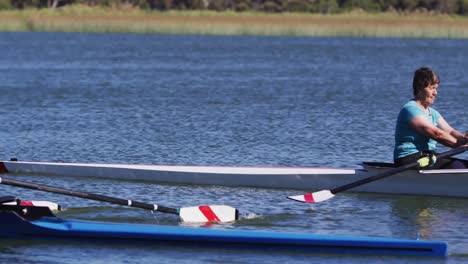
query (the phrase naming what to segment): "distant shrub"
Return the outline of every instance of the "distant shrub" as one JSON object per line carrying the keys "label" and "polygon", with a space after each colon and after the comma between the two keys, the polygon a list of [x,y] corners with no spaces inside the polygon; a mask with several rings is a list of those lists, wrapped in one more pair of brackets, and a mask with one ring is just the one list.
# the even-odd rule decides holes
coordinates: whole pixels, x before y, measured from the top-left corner
{"label": "distant shrub", "polygon": [[0,0],[0,10],[11,9],[15,9],[57,7],[66,7],[77,4],[81,4],[91,7],[98,7],[102,6],[120,9],[138,8],[143,9],[162,10],[204,10],[206,9],[219,11],[234,10],[238,12],[251,11],[256,11],[274,13],[287,11],[288,12],[330,13],[351,12],[386,12],[408,14],[423,14],[431,15],[439,13],[450,14],[456,14],[468,16],[468,0]]}
{"label": "distant shrub", "polygon": [[149,5],[151,9],[162,10],[166,10],[170,9],[172,5],[172,1],[166,0],[148,0]]}
{"label": "distant shrub", "polygon": [[210,0],[208,7],[209,10],[221,11],[225,10],[225,1],[223,0]]}
{"label": "distant shrub", "polygon": [[308,1],[306,0],[290,0],[292,1],[288,1],[286,5],[285,10],[291,12],[309,12],[310,10],[310,5]]}
{"label": "distant shrub", "polygon": [[395,1],[395,8],[398,9],[408,11],[413,11],[418,5],[418,0],[398,0],[400,1]]}
{"label": "distant shrub", "polygon": [[11,1],[9,0],[0,0],[0,10],[12,9],[10,8],[12,8]]}
{"label": "distant shrub", "polygon": [[44,7],[47,5],[43,5],[40,0],[23,0],[24,1],[21,1],[24,9],[25,8],[37,8]]}
{"label": "distant shrub", "polygon": [[242,12],[250,10],[252,8],[249,2],[243,1],[238,2],[235,6],[235,11],[240,12]]}
{"label": "distant shrub", "polygon": [[282,11],[282,7],[278,4],[276,2],[270,1],[268,1],[264,3],[263,4],[261,7],[261,11],[263,11],[273,13],[281,12]]}
{"label": "distant shrub", "polygon": [[339,11],[339,7],[337,1],[335,0],[321,0],[319,1],[314,1],[311,7],[311,11],[313,12],[326,13],[335,13]]}
{"label": "distant shrub", "polygon": [[[343,2],[342,7],[345,10],[350,11],[356,9],[360,9],[373,12],[385,10],[389,7],[388,1],[365,0],[364,0],[347,0]],[[403,0],[401,1],[405,1],[407,0]]]}
{"label": "distant shrub", "polygon": [[468,0],[460,0],[460,4],[459,13],[463,15],[468,15]]}
{"label": "distant shrub", "polygon": [[119,4],[123,1],[117,0],[102,0],[97,2],[99,3],[99,4],[103,6],[110,7],[115,7],[119,6]]}
{"label": "distant shrub", "polygon": [[[446,0],[448,1],[440,1],[436,8],[439,11],[443,13],[449,14],[453,14],[458,12],[459,8],[459,1],[455,1],[451,0],[452,1]],[[431,7],[429,4],[429,8]]]}
{"label": "distant shrub", "polygon": [[206,9],[208,8],[208,4],[207,1],[199,0],[191,0],[189,6],[190,9],[201,10]]}
{"label": "distant shrub", "polygon": [[144,0],[140,0],[136,2],[136,6],[141,9],[146,10],[151,9],[151,5],[149,1]]}

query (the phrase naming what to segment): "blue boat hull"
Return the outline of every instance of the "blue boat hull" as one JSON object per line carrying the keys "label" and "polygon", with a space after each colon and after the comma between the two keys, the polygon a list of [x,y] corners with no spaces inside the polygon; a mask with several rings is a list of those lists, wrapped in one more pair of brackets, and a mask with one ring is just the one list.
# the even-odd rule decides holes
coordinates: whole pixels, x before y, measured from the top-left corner
{"label": "blue boat hull", "polygon": [[216,247],[273,250],[287,250],[313,252],[351,253],[374,254],[407,255],[432,256],[447,256],[447,243],[443,242],[367,237],[345,236],[319,235],[296,233],[268,232],[229,230],[218,230],[203,228],[197,228],[151,225],[120,223],[99,222],[72,220],[65,220],[52,216],[41,217],[35,220],[29,221],[12,211],[0,211],[0,237],[7,238],[32,239],[48,239],[59,240],[117,242],[130,243],[160,244]]}

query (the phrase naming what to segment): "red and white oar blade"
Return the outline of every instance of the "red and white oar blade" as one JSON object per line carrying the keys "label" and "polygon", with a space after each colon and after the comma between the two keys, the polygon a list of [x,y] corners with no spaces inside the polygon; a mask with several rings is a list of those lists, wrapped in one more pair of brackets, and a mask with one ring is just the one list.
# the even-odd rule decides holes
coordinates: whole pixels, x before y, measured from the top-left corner
{"label": "red and white oar blade", "polygon": [[238,219],[238,213],[237,209],[229,206],[223,205],[202,205],[204,206],[188,207],[179,209],[179,215],[184,222],[230,222],[234,221]]}
{"label": "red and white oar blade", "polygon": [[335,195],[330,192],[332,191],[328,190],[322,190],[322,191],[300,195],[292,196],[288,196],[289,199],[300,202],[307,203],[318,203],[329,199],[334,197]]}
{"label": "red and white oar blade", "polygon": [[[21,200],[20,205],[25,206],[48,207],[51,211],[61,211],[62,209],[60,205],[59,204],[48,201],[22,201]],[[3,204],[10,205],[17,205],[17,202],[8,202]]]}

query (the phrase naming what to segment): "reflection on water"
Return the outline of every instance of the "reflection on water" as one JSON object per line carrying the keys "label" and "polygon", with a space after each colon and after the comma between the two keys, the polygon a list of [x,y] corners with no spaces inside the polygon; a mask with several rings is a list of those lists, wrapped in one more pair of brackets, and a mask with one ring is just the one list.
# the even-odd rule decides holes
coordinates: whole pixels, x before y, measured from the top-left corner
{"label": "reflection on water", "polygon": [[[446,198],[430,197],[404,196],[393,201],[391,211],[394,222],[391,229],[397,234],[403,232],[414,234],[421,239],[430,240],[434,240],[441,237],[450,237],[450,247],[460,248],[468,246],[465,235],[468,230],[466,223],[468,219],[467,210],[467,203],[465,199]],[[449,249],[454,250],[454,248]]]}

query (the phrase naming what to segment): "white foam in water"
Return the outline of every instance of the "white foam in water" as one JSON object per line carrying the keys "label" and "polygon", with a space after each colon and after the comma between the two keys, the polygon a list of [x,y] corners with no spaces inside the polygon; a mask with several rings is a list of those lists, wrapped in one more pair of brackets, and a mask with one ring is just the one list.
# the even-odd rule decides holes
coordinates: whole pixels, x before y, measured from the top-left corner
{"label": "white foam in water", "polygon": [[258,219],[263,217],[263,216],[253,213],[249,213],[240,217],[240,220],[245,219]]}

